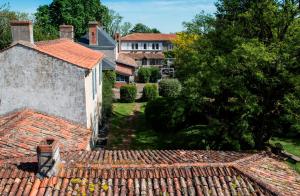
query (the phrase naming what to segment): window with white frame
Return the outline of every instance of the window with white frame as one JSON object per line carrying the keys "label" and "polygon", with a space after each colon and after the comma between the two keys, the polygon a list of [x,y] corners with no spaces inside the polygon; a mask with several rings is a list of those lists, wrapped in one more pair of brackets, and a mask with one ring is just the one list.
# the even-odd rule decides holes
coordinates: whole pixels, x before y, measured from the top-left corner
{"label": "window with white frame", "polygon": [[135,49],[138,50],[138,43],[135,44]]}
{"label": "window with white frame", "polygon": [[147,50],[147,45],[148,44],[144,43],[144,50]]}
{"label": "window with white frame", "polygon": [[133,42],[131,45],[132,50],[134,50],[135,45],[134,44]]}
{"label": "window with white frame", "polygon": [[156,44],[156,50],[160,49],[159,48],[159,44],[157,42]]}
{"label": "window with white frame", "polygon": [[155,45],[156,44],[152,43],[152,50],[155,50]]}

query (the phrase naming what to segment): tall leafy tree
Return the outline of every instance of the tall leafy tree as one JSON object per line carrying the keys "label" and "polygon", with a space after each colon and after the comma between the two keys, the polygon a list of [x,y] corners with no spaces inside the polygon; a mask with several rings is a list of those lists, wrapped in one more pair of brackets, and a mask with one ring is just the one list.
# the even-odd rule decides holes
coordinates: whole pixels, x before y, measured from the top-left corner
{"label": "tall leafy tree", "polygon": [[20,12],[15,12],[10,10],[9,8],[9,4],[2,4],[4,5],[0,5],[0,49],[2,49],[8,46],[12,41],[11,33],[10,22],[13,20],[29,20],[30,18],[29,14]]}
{"label": "tall leafy tree", "polygon": [[[78,38],[85,34],[87,30],[87,26],[89,21],[100,21],[103,26],[113,29],[114,24],[114,16],[110,15],[110,13],[107,7],[101,4],[100,0],[55,0],[49,5],[44,5],[39,7],[36,14],[36,23],[38,28],[35,32],[40,32],[40,36],[39,39],[48,39],[48,37],[56,37],[58,34],[58,29],[59,25],[64,24],[69,24],[74,26],[75,30],[75,38]],[[119,21],[119,16],[115,18]]]}
{"label": "tall leafy tree", "polygon": [[300,40],[299,17],[299,1],[293,0],[278,1],[272,0],[251,1],[247,0],[219,0],[216,5],[217,12],[214,18],[203,14],[197,15],[193,21],[185,24],[186,30],[175,42],[176,72],[183,85],[184,89],[182,97],[187,105],[186,129],[179,132],[194,141],[193,145],[203,145],[210,148],[219,149],[235,149],[252,148],[263,149],[272,135],[284,132],[285,134],[300,135],[300,112],[299,108],[300,98],[299,84],[300,80],[299,72],[300,68],[299,57]]}
{"label": "tall leafy tree", "polygon": [[137,23],[130,31],[130,33],[160,33],[160,31],[159,30],[155,28],[151,28],[141,23]]}

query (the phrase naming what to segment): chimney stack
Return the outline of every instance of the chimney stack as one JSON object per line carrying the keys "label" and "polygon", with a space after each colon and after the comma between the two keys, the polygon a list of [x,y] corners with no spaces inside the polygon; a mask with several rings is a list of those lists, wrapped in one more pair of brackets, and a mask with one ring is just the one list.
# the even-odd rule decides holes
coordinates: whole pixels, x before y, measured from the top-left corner
{"label": "chimney stack", "polygon": [[118,52],[120,52],[121,46],[121,37],[120,33],[115,33],[114,38],[117,43],[117,48]]}
{"label": "chimney stack", "polygon": [[97,21],[91,21],[91,23],[90,21],[88,25],[89,27],[89,45],[97,45],[98,43],[98,35],[97,31],[98,23]]}
{"label": "chimney stack", "polygon": [[34,44],[33,33],[33,29],[32,22],[30,21],[13,21],[9,24],[11,24],[11,29],[13,42],[15,42],[20,41],[20,40],[29,42],[33,44]]}
{"label": "chimney stack", "polygon": [[59,26],[60,30],[60,38],[66,38],[72,40],[74,39],[74,27],[71,25],[61,25]]}
{"label": "chimney stack", "polygon": [[41,141],[39,145],[37,147],[38,169],[38,173],[40,177],[50,177],[58,174],[59,170],[59,166],[61,162],[60,158],[60,154],[58,141],[53,138],[45,138],[45,139]]}

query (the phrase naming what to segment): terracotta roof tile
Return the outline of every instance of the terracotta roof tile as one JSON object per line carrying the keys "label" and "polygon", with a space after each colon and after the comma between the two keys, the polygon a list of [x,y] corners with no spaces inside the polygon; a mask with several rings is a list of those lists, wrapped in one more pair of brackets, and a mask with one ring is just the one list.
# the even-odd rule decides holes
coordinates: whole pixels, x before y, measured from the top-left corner
{"label": "terracotta roof tile", "polygon": [[130,34],[125,36],[120,39],[123,41],[171,41],[176,38],[176,34],[168,34],[150,33],[133,33],[135,34]]}
{"label": "terracotta roof tile", "polygon": [[134,69],[131,67],[125,66],[122,64],[117,64],[116,68],[116,72],[122,75],[130,76],[134,75]]}
{"label": "terracotta roof tile", "polygon": [[67,39],[60,39],[56,40],[39,42],[35,43],[38,49],[43,52],[60,59],[78,66],[84,68],[88,69],[92,69],[104,56],[104,54],[100,52],[97,52],[81,45],[76,43],[71,40]]}
{"label": "terracotta roof tile", "polygon": [[146,59],[164,59],[165,57],[163,53],[159,52],[155,53],[126,53],[126,55],[133,59],[137,60]]}
{"label": "terracotta roof tile", "polygon": [[38,51],[39,52],[43,53],[64,61],[85,69],[91,69],[104,58],[104,54],[100,52],[97,52],[93,50],[83,46],[68,39],[58,39],[54,40],[38,42],[34,44],[33,44],[29,42],[23,41],[14,42],[10,47],[3,49],[6,50],[16,45],[22,45]]}
{"label": "terracotta roof tile", "polygon": [[62,151],[76,150],[82,150],[87,149],[92,132],[81,125],[56,117],[37,112],[37,111],[26,109],[21,111],[11,113],[4,116],[0,116],[0,159],[4,159],[22,157],[25,155],[35,155],[37,145],[43,138],[48,137],[52,137],[56,138],[60,142],[60,146]]}
{"label": "terracotta roof tile", "polygon": [[125,53],[121,53],[118,55],[118,59],[115,61],[118,63],[123,64],[134,67],[138,67],[137,63],[136,63],[135,59],[131,58],[130,56]]}

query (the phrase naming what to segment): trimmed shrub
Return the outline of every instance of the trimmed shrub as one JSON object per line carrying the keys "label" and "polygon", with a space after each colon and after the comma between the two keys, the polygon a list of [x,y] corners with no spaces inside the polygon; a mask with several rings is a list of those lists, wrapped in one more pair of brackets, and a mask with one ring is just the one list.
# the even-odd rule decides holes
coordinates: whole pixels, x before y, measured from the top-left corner
{"label": "trimmed shrub", "polygon": [[115,71],[103,71],[104,75],[104,76],[103,80],[107,79],[105,80],[109,81],[113,86],[116,80],[116,75]]}
{"label": "trimmed shrub", "polygon": [[146,101],[148,101],[156,99],[158,96],[158,89],[156,84],[146,84],[143,89],[143,95],[142,99]]}
{"label": "trimmed shrub", "polygon": [[103,121],[109,121],[107,120],[111,117],[112,111],[112,107],[113,99],[114,95],[112,90],[115,80],[115,72],[113,71],[104,71],[103,78],[103,83],[102,92],[103,98],[102,96],[103,101],[102,112],[103,117]]}
{"label": "trimmed shrub", "polygon": [[161,68],[155,67],[150,67],[151,74],[150,78],[150,82],[155,83],[161,78],[160,69]]}
{"label": "trimmed shrub", "polygon": [[176,79],[164,79],[159,82],[159,95],[163,97],[167,97],[174,98],[180,95],[181,91],[181,86],[180,82]]}
{"label": "trimmed shrub", "polygon": [[151,125],[154,130],[158,132],[165,133],[175,132],[179,130],[183,127],[185,120],[185,104],[180,99],[168,98],[159,98],[154,100],[147,103],[145,110],[145,116],[148,124]]}
{"label": "trimmed shrub", "polygon": [[135,85],[131,84],[129,84],[122,86],[120,89],[120,101],[126,103],[131,103],[135,102],[135,100],[137,93],[137,87]]}
{"label": "trimmed shrub", "polygon": [[150,82],[151,73],[151,69],[147,67],[142,67],[138,70],[138,74],[139,82],[146,83]]}

